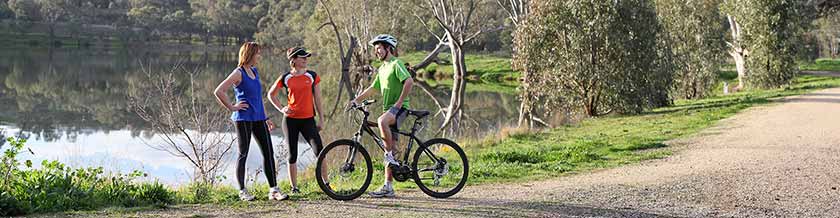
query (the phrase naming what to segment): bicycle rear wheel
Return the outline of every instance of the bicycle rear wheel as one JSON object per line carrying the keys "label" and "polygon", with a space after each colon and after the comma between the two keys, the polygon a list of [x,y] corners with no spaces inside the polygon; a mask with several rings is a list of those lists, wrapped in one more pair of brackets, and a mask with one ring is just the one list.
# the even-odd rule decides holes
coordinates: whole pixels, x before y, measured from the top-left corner
{"label": "bicycle rear wheel", "polygon": [[345,201],[357,198],[363,194],[367,189],[371,182],[373,169],[370,156],[366,150],[360,145],[351,140],[343,139],[331,143],[325,147],[319,156],[317,161],[315,174],[317,182],[322,191],[332,199]]}
{"label": "bicycle rear wheel", "polygon": [[435,198],[446,198],[456,194],[462,189],[467,181],[469,171],[468,160],[463,150],[454,142],[450,140],[441,138],[437,138],[428,141],[418,148],[414,155],[413,161],[411,165],[415,182],[424,193]]}

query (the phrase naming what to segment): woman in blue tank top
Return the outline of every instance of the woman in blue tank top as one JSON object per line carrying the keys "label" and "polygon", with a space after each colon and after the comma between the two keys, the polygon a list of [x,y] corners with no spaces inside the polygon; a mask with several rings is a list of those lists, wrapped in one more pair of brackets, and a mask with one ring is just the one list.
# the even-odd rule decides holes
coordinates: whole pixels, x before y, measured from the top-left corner
{"label": "woman in blue tank top", "polygon": [[[262,154],[264,162],[264,172],[270,187],[268,200],[284,200],[289,197],[282,193],[277,186],[276,180],[273,150],[269,131],[274,128],[274,124],[268,119],[262,99],[263,94],[258,71],[256,67],[260,57],[260,46],[254,42],[245,42],[240,49],[238,66],[215,90],[215,96],[220,104],[232,112],[231,118],[235,123],[238,137],[239,153],[237,164],[236,178],[240,189],[240,199],[244,201],[250,201],[255,198],[248,193],[245,187],[245,165],[252,135],[256,139]],[[231,104],[225,92],[229,90],[233,86],[235,92],[236,104]]]}

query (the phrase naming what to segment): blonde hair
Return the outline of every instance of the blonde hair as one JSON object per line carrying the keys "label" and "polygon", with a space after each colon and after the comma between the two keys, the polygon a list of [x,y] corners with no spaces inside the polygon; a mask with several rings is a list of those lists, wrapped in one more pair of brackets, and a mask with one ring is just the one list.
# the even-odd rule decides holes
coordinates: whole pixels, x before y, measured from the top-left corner
{"label": "blonde hair", "polygon": [[259,52],[260,48],[259,44],[255,42],[245,42],[241,47],[239,51],[238,67],[242,67],[249,63],[253,62],[255,55]]}

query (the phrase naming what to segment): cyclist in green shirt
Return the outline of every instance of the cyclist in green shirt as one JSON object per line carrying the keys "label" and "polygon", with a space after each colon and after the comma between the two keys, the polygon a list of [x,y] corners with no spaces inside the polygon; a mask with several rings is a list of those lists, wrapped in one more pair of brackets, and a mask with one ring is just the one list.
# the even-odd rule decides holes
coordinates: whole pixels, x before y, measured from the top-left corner
{"label": "cyclist in green shirt", "polygon": [[[409,104],[409,99],[408,94],[411,90],[414,82],[403,61],[397,58],[397,40],[391,35],[383,34],[375,37],[368,43],[372,46],[374,46],[376,55],[383,63],[380,67],[372,85],[350,102],[352,104],[356,104],[360,99],[364,99],[371,95],[374,90],[379,90],[383,97],[383,108],[385,112],[378,119],[379,128],[385,143],[385,161],[387,165],[399,166],[399,162],[395,160],[392,152],[396,142],[397,134],[392,132],[390,128],[391,125],[399,126],[399,123],[405,118]],[[372,197],[394,197],[394,191],[391,183],[393,180],[390,167],[385,167],[385,183],[382,188],[377,191],[369,193]]]}

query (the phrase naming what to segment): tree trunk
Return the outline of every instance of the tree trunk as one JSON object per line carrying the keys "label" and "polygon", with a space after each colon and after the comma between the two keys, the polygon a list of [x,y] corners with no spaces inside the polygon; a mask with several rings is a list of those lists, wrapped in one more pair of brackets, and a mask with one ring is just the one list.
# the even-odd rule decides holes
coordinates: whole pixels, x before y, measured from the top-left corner
{"label": "tree trunk", "polygon": [[336,39],[339,40],[339,50],[341,69],[338,94],[336,95],[336,99],[331,112],[329,113],[328,118],[332,118],[341,103],[341,98],[343,90],[347,90],[348,99],[354,99],[356,94],[352,87],[350,74],[350,70],[353,53],[358,44],[357,38],[353,36],[348,36],[350,41],[348,47],[346,51],[342,51],[343,46],[340,35],[339,36],[336,27]]}
{"label": "tree trunk", "polygon": [[339,83],[339,88],[333,109],[328,116],[331,119],[341,103],[341,96],[344,89],[347,89],[347,94],[349,99],[355,98],[355,94],[351,84],[350,69],[355,49],[358,44],[358,39],[348,31],[346,32],[349,43],[347,49],[345,50],[342,37],[334,20],[331,12],[323,0],[318,3],[323,7],[326,12],[328,21],[316,29],[319,31],[324,27],[331,26],[337,42],[338,44],[338,51],[341,67],[341,73]]}
{"label": "tree trunk", "polygon": [[210,45],[210,40],[211,38],[210,31],[206,31],[204,35],[203,33],[203,40],[205,45],[208,46]]}
{"label": "tree trunk", "polygon": [[341,72],[342,72],[339,85],[342,85],[347,90],[347,94],[350,99],[354,98],[355,96],[350,79],[350,70],[353,53],[355,49],[358,45],[358,41],[356,37],[352,36],[349,36],[349,44],[347,49],[344,53],[344,55],[341,59]]}
{"label": "tree trunk", "polygon": [[522,89],[520,94],[521,96],[521,102],[519,110],[518,126],[521,128],[526,127],[529,129],[533,127],[533,110],[531,106],[532,102],[532,97],[529,88],[531,83],[528,70],[527,69],[523,72],[522,85],[521,83]]}
{"label": "tree trunk", "polygon": [[742,89],[746,85],[744,80],[748,76],[746,70],[745,61],[748,51],[744,49],[741,43],[741,36],[742,34],[740,26],[735,17],[728,15],[727,18],[730,25],[730,30],[732,37],[732,42],[727,44],[730,46],[730,51],[729,53],[733,58],[736,64],[736,71],[737,69],[739,83],[736,88],[738,90]]}
{"label": "tree trunk", "polygon": [[49,42],[51,47],[55,45],[55,23],[52,22],[48,24],[49,30]]}
{"label": "tree trunk", "polygon": [[523,96],[519,109],[518,125],[520,128],[525,127],[529,129],[533,128],[532,111],[530,105],[530,100],[531,96],[525,96],[524,98]]}
{"label": "tree trunk", "polygon": [[587,97],[586,100],[585,105],[584,103],[585,111],[586,115],[592,117],[597,116],[597,113],[596,104],[592,98],[591,97]]}
{"label": "tree trunk", "polygon": [[447,108],[445,119],[438,132],[451,125],[451,129],[453,133],[459,130],[459,124],[463,114],[462,112],[466,85],[466,76],[467,70],[464,57],[464,52],[462,46],[453,40],[450,40],[450,49],[452,58],[453,70],[453,83],[451,93],[450,102]]}
{"label": "tree trunk", "polygon": [[745,80],[747,76],[746,68],[745,63],[745,58],[742,52],[731,51],[730,54],[735,62],[738,75],[738,82],[739,82],[736,89],[740,90],[741,89],[746,85]]}
{"label": "tree trunk", "polygon": [[422,69],[426,67],[437,59],[437,57],[440,52],[444,47],[444,43],[439,43],[432,52],[431,52],[419,63],[418,63],[411,67],[416,70]]}

